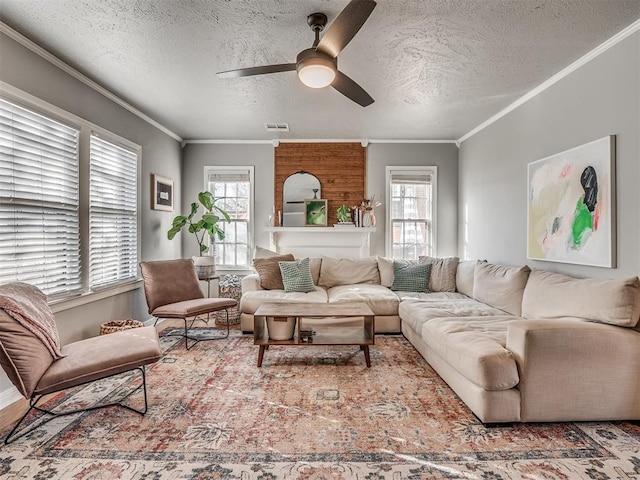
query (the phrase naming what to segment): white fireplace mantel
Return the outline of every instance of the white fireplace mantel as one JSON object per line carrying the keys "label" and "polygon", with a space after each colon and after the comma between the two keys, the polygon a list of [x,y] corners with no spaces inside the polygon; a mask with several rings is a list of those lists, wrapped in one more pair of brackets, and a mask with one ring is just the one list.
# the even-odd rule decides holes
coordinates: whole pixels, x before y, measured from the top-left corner
{"label": "white fireplace mantel", "polygon": [[325,255],[326,256],[357,258],[370,256],[370,234],[376,231],[376,227],[268,227],[267,230],[270,234],[271,249],[280,253],[290,253],[299,258]]}

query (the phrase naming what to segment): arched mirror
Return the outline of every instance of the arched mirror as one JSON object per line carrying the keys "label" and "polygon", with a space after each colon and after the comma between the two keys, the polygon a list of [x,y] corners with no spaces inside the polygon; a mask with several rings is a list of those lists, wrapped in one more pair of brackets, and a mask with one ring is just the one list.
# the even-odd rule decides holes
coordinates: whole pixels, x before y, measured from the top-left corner
{"label": "arched mirror", "polygon": [[299,171],[287,177],[284,182],[283,187],[283,211],[282,226],[290,227],[293,226],[304,226],[304,201],[308,199],[321,199],[321,187],[318,178],[312,174],[304,171]]}

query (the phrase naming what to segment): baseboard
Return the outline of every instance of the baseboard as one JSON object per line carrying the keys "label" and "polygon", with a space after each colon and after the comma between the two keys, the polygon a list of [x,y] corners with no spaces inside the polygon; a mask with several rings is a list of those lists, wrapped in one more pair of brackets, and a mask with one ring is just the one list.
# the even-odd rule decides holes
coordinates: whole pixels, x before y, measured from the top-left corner
{"label": "baseboard", "polygon": [[19,392],[14,386],[10,386],[10,387],[0,393],[0,410],[5,408],[9,406],[17,401],[21,400],[23,397]]}

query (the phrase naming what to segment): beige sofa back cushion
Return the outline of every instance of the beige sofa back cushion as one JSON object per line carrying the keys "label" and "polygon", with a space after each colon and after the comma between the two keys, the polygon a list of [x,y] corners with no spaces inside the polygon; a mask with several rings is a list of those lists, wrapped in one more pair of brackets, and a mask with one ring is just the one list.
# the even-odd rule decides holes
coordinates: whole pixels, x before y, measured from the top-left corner
{"label": "beige sofa back cushion", "polygon": [[456,290],[461,293],[473,298],[473,291],[475,268],[477,261],[473,260],[466,260],[464,261],[459,261],[457,266],[456,277]]}
{"label": "beige sofa back cushion", "polygon": [[382,257],[377,257],[378,262],[378,266],[380,277],[380,284],[385,287],[389,288],[393,285],[394,277],[394,271],[393,260],[392,258]]}
{"label": "beige sofa back cushion", "polygon": [[431,268],[428,287],[431,292],[456,292],[456,272],[459,261],[459,257],[439,257],[419,256],[419,262],[424,263],[431,264]]}
{"label": "beige sofa back cushion", "polygon": [[513,315],[520,316],[522,312],[522,301],[524,289],[530,272],[529,266],[515,267],[497,265],[485,262],[478,262],[475,267],[474,277],[473,294],[474,298],[489,305],[507,312]]}
{"label": "beige sofa back cushion", "polygon": [[531,273],[524,291],[522,307],[522,316],[531,319],[561,319],[568,318],[592,321],[627,327],[635,327],[640,317],[640,280],[636,277],[618,279],[576,278],[561,274],[534,269]]}
{"label": "beige sofa back cushion", "polygon": [[349,258],[322,257],[322,261],[320,271],[319,285],[329,288],[334,286],[364,283],[376,284],[380,284],[380,277],[377,259],[373,257],[355,259]]}

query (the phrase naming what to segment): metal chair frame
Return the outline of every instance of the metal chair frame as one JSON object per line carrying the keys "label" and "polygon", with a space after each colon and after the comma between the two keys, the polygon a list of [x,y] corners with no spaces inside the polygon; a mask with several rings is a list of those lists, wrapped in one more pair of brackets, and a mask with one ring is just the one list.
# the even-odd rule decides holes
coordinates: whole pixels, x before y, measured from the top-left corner
{"label": "metal chair frame", "polygon": [[[226,335],[218,335],[214,337],[204,338],[200,338],[189,336],[188,331],[193,326],[196,321],[201,321],[208,325],[210,320],[210,314],[207,314],[207,319],[201,318],[200,316],[196,316],[188,320],[189,317],[183,317],[184,325],[184,332],[179,334],[169,334],[165,336],[179,336],[185,338],[185,346],[186,350],[189,350],[202,341],[209,341],[220,340],[228,338],[230,333],[230,325],[228,308],[217,310],[219,311],[224,310],[226,315],[226,321],[224,325],[226,325]],[[164,317],[154,317],[156,318],[154,326]],[[189,340],[194,341],[189,347]]]}
{"label": "metal chair frame", "polygon": [[[68,387],[45,394],[38,395],[34,394],[29,400],[30,407],[5,438],[3,443],[6,445],[28,434],[44,425],[57,417],[64,416],[115,406],[119,406],[145,416],[148,409],[145,368],[144,366],[140,366],[121,372],[115,374],[81,383],[72,387]],[[135,371],[136,370],[140,371],[142,379],[142,383],[122,397],[118,401],[65,411],[56,411],[44,408],[37,405],[43,397],[50,394],[84,385],[108,378],[126,373]],[[18,435],[18,428],[31,412],[33,409],[51,417],[19,432]],[[122,402],[141,389],[143,390],[144,404],[143,409],[137,409]]]}

